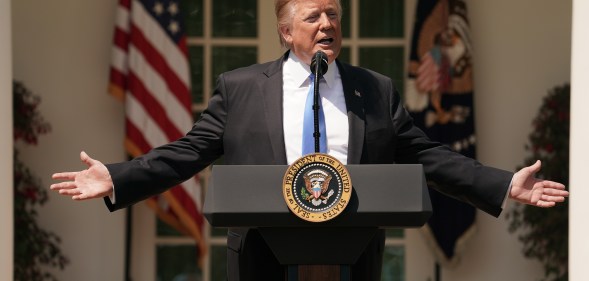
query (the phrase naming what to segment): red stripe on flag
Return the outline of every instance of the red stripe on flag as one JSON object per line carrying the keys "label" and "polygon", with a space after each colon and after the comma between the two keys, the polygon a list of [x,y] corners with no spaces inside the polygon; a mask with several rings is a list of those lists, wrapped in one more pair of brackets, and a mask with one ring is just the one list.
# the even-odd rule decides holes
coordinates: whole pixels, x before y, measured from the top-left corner
{"label": "red stripe on flag", "polygon": [[141,30],[135,25],[131,25],[131,42],[143,55],[149,62],[153,69],[155,69],[166,82],[167,86],[189,113],[191,111],[190,106],[191,101],[189,93],[190,92],[186,84],[176,76],[172,68],[170,68],[163,56],[156,50],[144,36]]}
{"label": "red stripe on flag", "polygon": [[[191,195],[187,193],[185,189],[180,186],[178,186],[170,190],[174,196],[184,208],[185,212],[194,219],[199,227],[201,229],[203,222],[203,217],[196,205]],[[192,178],[188,180],[197,180]]]}
{"label": "red stripe on flag", "polygon": [[[144,137],[143,132],[142,132],[127,118],[125,119],[126,133],[127,137],[129,141],[133,142],[134,145],[138,148],[139,148],[142,153],[145,153],[151,150],[152,147],[149,144]],[[137,156],[139,155],[134,155]]]}
{"label": "red stripe on flag", "polygon": [[111,66],[110,71],[110,83],[115,85],[121,88],[122,89],[127,89],[127,76],[122,73],[115,68]]}
{"label": "red stripe on flag", "polygon": [[129,35],[123,30],[117,27],[115,27],[114,38],[113,42],[115,46],[116,46],[125,51],[125,53],[128,51]]}
{"label": "red stripe on flag", "polygon": [[182,36],[178,43],[178,46],[182,53],[186,56],[188,56],[188,53],[187,40],[186,36]]}
{"label": "red stripe on flag", "polygon": [[141,103],[145,110],[154,122],[156,122],[160,128],[165,134],[169,141],[176,140],[184,135],[168,117],[167,110],[152,95],[145,87],[141,80],[130,70],[128,77],[129,88],[131,93],[139,103]]}
{"label": "red stripe on flag", "polygon": [[131,0],[120,0],[119,5],[120,6],[124,7],[125,8],[130,9],[131,4]]}

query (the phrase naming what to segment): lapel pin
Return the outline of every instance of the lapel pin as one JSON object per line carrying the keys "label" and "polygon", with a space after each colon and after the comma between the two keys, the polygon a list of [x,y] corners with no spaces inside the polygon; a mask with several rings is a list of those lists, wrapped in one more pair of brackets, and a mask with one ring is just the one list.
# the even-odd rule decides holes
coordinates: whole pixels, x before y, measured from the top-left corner
{"label": "lapel pin", "polygon": [[355,94],[357,97],[361,97],[361,93],[356,90],[355,89]]}

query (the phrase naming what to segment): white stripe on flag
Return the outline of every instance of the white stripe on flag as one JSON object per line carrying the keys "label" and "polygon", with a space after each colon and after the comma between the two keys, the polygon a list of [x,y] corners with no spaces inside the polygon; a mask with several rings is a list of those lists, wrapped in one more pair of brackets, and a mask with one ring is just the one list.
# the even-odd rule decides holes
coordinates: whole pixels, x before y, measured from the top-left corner
{"label": "white stripe on flag", "polygon": [[129,13],[128,9],[126,7],[119,5],[116,12],[115,26],[120,29],[126,33],[129,33],[130,28]]}
{"label": "white stripe on flag", "polygon": [[127,60],[127,56],[126,52],[115,45],[113,45],[111,53],[112,53],[111,63],[111,67],[112,67],[121,73],[125,75],[128,73]]}
{"label": "white stripe on flag", "polygon": [[150,43],[164,58],[171,69],[175,72],[177,77],[186,85],[190,86],[189,73],[189,67],[187,59],[174,42],[168,37],[166,33],[162,31],[162,27],[153,19],[149,13],[145,11],[143,5],[136,0],[132,2],[132,20],[136,27],[140,29],[143,32],[144,36]]}
{"label": "white stripe on flag", "polygon": [[166,135],[157,124],[150,117],[141,103],[138,102],[133,95],[127,92],[125,102],[126,111],[126,115],[130,122],[133,123],[136,128],[142,132],[145,139],[148,144],[152,148],[168,143],[168,139]]}
{"label": "white stripe on flag", "polygon": [[144,85],[144,86],[149,92],[158,102],[161,106],[165,108],[166,114],[179,132],[183,133],[189,130],[192,126],[192,118],[188,111],[182,105],[175,95],[170,90],[166,84],[166,81],[155,71],[136,47],[130,44],[129,49],[129,65],[130,69]]}

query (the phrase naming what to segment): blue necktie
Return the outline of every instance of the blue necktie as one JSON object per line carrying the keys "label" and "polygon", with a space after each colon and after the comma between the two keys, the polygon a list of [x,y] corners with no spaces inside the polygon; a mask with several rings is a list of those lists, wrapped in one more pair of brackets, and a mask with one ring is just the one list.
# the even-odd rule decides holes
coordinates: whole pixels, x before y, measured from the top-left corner
{"label": "blue necktie", "polygon": [[[315,143],[313,135],[314,131],[314,116],[313,107],[314,85],[314,76],[315,75],[311,74],[310,79],[310,85],[308,95],[306,101],[304,114],[303,131],[302,155],[306,155],[311,153],[315,153]],[[319,113],[320,151],[318,152],[324,153],[328,152],[327,151],[325,120],[324,113],[321,104],[321,98],[319,98]]]}

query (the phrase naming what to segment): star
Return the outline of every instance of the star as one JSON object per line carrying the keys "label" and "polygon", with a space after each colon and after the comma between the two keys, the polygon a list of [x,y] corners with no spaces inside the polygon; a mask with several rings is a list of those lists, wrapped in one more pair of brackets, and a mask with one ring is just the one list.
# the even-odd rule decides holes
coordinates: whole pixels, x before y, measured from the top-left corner
{"label": "star", "polygon": [[175,16],[178,12],[178,6],[176,2],[170,2],[169,6],[168,7],[168,12],[173,16]]}
{"label": "star", "polygon": [[179,30],[179,26],[178,22],[177,22],[173,20],[171,20],[169,25],[168,27],[169,31],[173,34],[176,34]]}
{"label": "star", "polygon": [[153,9],[154,13],[158,16],[159,16],[164,12],[164,8],[162,3],[158,1],[158,2],[155,3]]}

